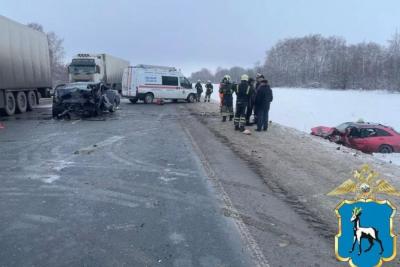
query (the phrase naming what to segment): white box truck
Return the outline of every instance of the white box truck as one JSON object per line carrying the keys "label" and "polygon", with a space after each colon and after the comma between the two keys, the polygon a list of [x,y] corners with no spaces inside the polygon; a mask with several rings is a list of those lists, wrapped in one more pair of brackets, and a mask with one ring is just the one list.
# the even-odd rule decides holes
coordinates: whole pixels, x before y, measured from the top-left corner
{"label": "white box truck", "polygon": [[16,112],[22,113],[30,110],[39,103],[40,93],[43,97],[47,95],[52,86],[49,51],[47,38],[45,34],[18,23],[0,15],[0,110],[7,115],[12,115]]}
{"label": "white box truck", "polygon": [[125,60],[106,54],[77,54],[72,60],[68,68],[70,82],[93,82],[97,83],[101,82],[120,92],[121,92],[121,85],[122,77],[124,69],[129,66],[129,62]]}
{"label": "white box truck", "polygon": [[122,81],[122,96],[129,99],[131,103],[136,103],[139,99],[147,103],[152,103],[154,99],[169,99],[174,101],[183,100],[190,102],[194,102],[196,98],[196,90],[192,88],[191,82],[179,71],[173,67],[169,67],[139,64],[141,65],[132,66],[125,69]]}

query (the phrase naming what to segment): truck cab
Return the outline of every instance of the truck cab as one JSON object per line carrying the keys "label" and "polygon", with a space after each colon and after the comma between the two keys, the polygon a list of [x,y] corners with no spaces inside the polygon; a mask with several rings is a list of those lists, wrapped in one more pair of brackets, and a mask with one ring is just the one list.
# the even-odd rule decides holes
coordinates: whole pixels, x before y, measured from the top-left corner
{"label": "truck cab", "polygon": [[103,60],[101,55],[79,54],[74,58],[73,58],[71,63],[68,67],[69,79],[70,82],[100,82],[104,81],[104,71]]}
{"label": "truck cab", "polygon": [[122,75],[125,68],[129,66],[129,62],[123,59],[107,54],[77,54],[72,60],[68,68],[69,76],[69,80],[71,83],[76,82],[86,82],[103,83],[111,88],[121,92],[121,87]]}
{"label": "truck cab", "polygon": [[196,90],[192,88],[192,84],[180,71],[173,67],[169,67],[139,64],[141,65],[128,67],[124,70],[122,82],[122,96],[129,99],[133,104],[140,100],[146,103],[152,103],[154,99],[167,99],[176,101],[180,100],[184,100],[188,102],[194,102],[196,94]]}

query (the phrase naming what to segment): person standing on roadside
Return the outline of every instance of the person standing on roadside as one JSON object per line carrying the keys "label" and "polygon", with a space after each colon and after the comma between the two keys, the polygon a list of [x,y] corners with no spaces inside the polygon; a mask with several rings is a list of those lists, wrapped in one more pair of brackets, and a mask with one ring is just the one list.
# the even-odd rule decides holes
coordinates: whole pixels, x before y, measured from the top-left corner
{"label": "person standing on roadside", "polygon": [[251,125],[250,120],[252,113],[253,115],[254,105],[254,99],[255,93],[254,84],[254,80],[253,78],[249,78],[248,83],[250,87],[249,89],[247,105],[246,110],[246,126],[250,126]]}
{"label": "person standing on roadside", "polygon": [[208,102],[206,101],[210,102],[210,98],[212,93],[213,93],[213,86],[210,80],[208,80],[205,86],[206,88],[206,92],[204,102]]}
{"label": "person standing on roadside", "polygon": [[246,116],[246,108],[248,104],[249,98],[250,86],[248,82],[249,78],[248,75],[244,74],[241,77],[241,81],[239,85],[237,85],[236,94],[236,109],[234,121],[235,130],[239,130],[243,132],[245,130]]}
{"label": "person standing on roadside", "polygon": [[257,124],[257,114],[258,114],[256,105],[255,104],[255,98],[257,93],[258,87],[259,87],[262,80],[265,79],[263,75],[259,73],[257,73],[256,76],[256,82],[255,89],[252,100],[253,101],[254,109],[254,124]]}
{"label": "person standing on roadside", "polygon": [[222,120],[224,123],[229,115],[229,121],[232,121],[233,117],[233,97],[232,95],[234,91],[234,86],[231,82],[231,78],[229,75],[225,75],[220,85],[219,92],[222,96],[222,101],[221,112]]}
{"label": "person standing on roadside", "polygon": [[268,127],[268,123],[269,115],[270,104],[273,100],[273,94],[268,82],[264,77],[260,82],[259,86],[257,89],[257,91],[255,99],[255,107],[257,111],[257,127],[256,131],[267,131]]}
{"label": "person standing on roadside", "polygon": [[195,87],[197,91],[197,96],[196,98],[197,102],[200,102],[201,95],[203,91],[202,85],[200,80],[198,80],[195,86]]}
{"label": "person standing on roadside", "polygon": [[259,73],[257,73],[256,76],[256,83],[255,88],[256,90],[259,86],[262,80],[265,79],[264,75],[263,75]]}

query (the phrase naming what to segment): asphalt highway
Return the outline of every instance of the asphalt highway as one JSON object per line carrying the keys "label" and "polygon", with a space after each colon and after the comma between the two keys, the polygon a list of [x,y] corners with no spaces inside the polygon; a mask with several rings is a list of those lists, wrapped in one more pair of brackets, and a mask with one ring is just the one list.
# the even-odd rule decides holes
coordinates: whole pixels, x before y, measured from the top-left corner
{"label": "asphalt highway", "polygon": [[115,114],[106,114],[102,117],[79,120],[59,121],[51,119],[50,105],[43,105],[34,111],[10,118],[0,117],[5,128],[0,130],[0,215],[0,266],[204,266],[252,266],[248,251],[232,218],[223,215],[221,203],[187,135],[179,123],[176,104],[161,105],[134,105],[124,102]]}

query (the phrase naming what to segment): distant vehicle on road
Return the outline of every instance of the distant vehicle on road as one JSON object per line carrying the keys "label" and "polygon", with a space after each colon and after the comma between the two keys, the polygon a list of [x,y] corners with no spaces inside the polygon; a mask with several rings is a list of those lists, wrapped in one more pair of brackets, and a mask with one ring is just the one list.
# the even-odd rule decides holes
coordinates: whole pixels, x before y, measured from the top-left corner
{"label": "distant vehicle on road", "polygon": [[153,102],[154,99],[169,99],[174,101],[183,100],[192,103],[196,100],[196,90],[192,88],[192,83],[179,71],[173,67],[168,67],[148,65],[136,65],[138,66],[129,67],[124,70],[122,82],[122,96],[128,98],[131,103],[135,103],[139,100],[141,100],[148,104]]}
{"label": "distant vehicle on road", "polygon": [[311,134],[313,135],[322,137],[334,142],[359,150],[366,153],[385,153],[400,152],[400,134],[391,127],[376,123],[363,123],[347,122],[335,127],[318,126],[311,129]]}
{"label": "distant vehicle on road", "polygon": [[121,86],[122,76],[125,68],[129,66],[129,62],[123,59],[118,58],[107,54],[79,54],[74,57],[69,65],[68,69],[69,75],[69,82],[92,82],[99,83],[101,82],[115,90],[121,93]]}
{"label": "distant vehicle on road", "polygon": [[0,111],[9,116],[15,113],[22,113],[32,110],[39,102],[40,96],[45,97],[49,96],[49,90],[52,86],[49,50],[47,38],[45,34],[13,21],[0,15]]}
{"label": "distant vehicle on road", "polygon": [[120,103],[120,97],[116,90],[111,89],[102,83],[80,82],[75,83],[71,83],[57,86],[54,91],[52,114],[55,118],[71,117],[72,114],[84,117],[100,115],[103,111],[115,112]]}

